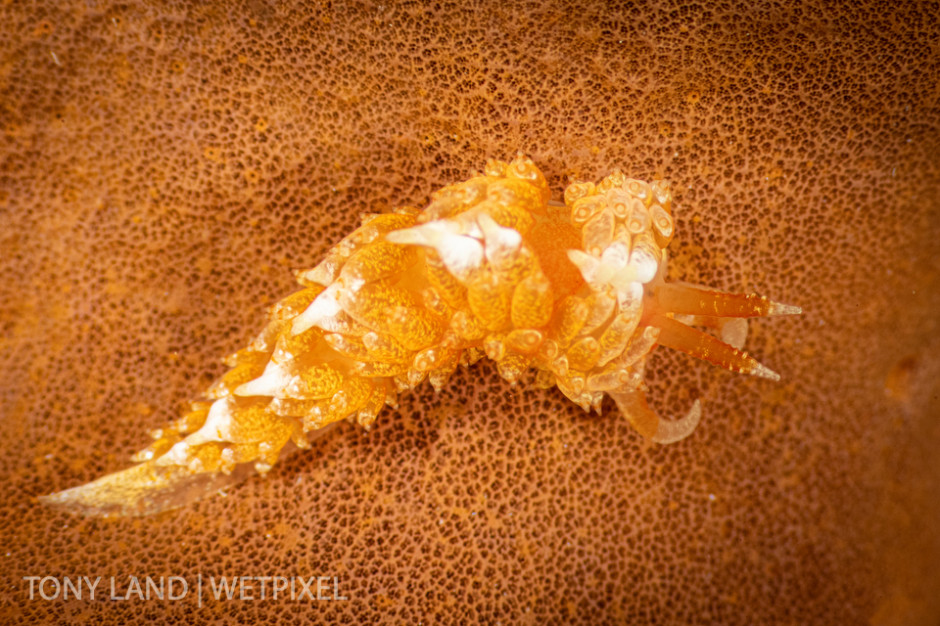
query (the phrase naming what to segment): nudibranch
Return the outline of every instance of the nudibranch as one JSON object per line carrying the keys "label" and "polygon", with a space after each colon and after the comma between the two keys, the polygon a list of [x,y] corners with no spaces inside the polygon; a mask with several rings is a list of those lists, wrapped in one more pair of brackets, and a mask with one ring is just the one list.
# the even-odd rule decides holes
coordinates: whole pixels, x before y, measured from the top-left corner
{"label": "nudibranch", "polygon": [[[40,498],[45,503],[88,515],[144,515],[180,505],[214,491],[255,469],[264,474],[289,449],[309,447],[309,439],[347,417],[368,429],[385,404],[395,409],[398,394],[428,381],[438,391],[459,366],[469,366],[485,356],[495,362],[501,376],[514,385],[532,369],[536,386],[558,389],[578,406],[599,411],[606,393],[641,435],[662,444],[680,441],[695,429],[702,414],[698,399],[680,420],[661,420],[646,404],[643,380],[647,360],[657,345],[673,348],[736,372],[777,380],[779,376],[740,349],[743,338],[741,323],[725,323],[750,317],[797,314],[802,310],[755,295],[731,294],[665,281],[666,249],[675,232],[670,187],[666,181],[642,182],[616,171],[598,183],[574,182],[564,191],[564,203],[554,202],[545,177],[530,159],[520,155],[509,163],[490,160],[482,173],[437,191],[423,211],[410,207],[364,216],[361,226],[338,243],[315,268],[296,272],[301,289],[272,306],[265,329],[246,347],[224,360],[230,368],[179,419],[153,434],[155,441],[132,458],[138,464],[83,485]],[[692,326],[720,327],[723,340]]]}

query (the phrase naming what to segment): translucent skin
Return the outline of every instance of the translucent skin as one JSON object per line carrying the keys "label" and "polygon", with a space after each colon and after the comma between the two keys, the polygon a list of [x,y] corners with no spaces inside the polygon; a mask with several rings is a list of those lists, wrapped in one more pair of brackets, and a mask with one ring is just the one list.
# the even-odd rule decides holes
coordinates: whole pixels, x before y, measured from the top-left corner
{"label": "translucent skin", "polygon": [[246,467],[265,473],[287,450],[309,447],[309,440],[345,418],[369,428],[385,404],[397,408],[397,395],[427,380],[439,391],[459,365],[468,366],[485,356],[495,361],[501,376],[514,385],[534,370],[534,384],[557,389],[586,410],[599,410],[607,393],[641,434],[661,444],[681,440],[694,430],[702,414],[698,400],[681,420],[663,421],[648,408],[642,377],[648,357],[656,345],[667,345],[731,370],[778,380],[779,376],[742,351],[675,318],[721,327],[714,319],[800,313],[800,309],[752,295],[727,294],[663,282],[667,247],[675,231],[667,182],[630,180],[617,170],[599,183],[573,183],[564,191],[565,205],[550,204],[551,190],[533,161],[520,155],[510,163],[490,161],[481,175],[437,191],[423,212],[406,206],[391,213],[365,216],[362,226],[338,243],[315,268],[296,273],[303,288],[272,307],[267,326],[249,346],[225,360],[230,369],[179,420],[154,433],[155,442],[135,456],[137,466],[44,498],[45,503],[90,515],[141,515],[181,505],[246,475]]}

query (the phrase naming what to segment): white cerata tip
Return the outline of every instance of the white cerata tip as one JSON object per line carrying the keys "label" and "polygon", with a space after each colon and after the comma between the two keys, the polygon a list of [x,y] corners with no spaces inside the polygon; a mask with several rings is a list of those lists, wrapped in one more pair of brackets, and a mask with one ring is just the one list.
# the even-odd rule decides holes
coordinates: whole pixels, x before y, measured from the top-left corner
{"label": "white cerata tip", "polygon": [[278,364],[273,361],[269,361],[265,368],[264,372],[258,377],[241,385],[234,390],[234,395],[243,397],[256,396],[274,397],[276,395],[288,385],[292,378],[292,374]]}
{"label": "white cerata tip", "polygon": [[339,313],[342,310],[337,297],[342,284],[338,282],[334,282],[325,290],[319,294],[307,308],[293,319],[291,329],[292,335],[298,335]]}

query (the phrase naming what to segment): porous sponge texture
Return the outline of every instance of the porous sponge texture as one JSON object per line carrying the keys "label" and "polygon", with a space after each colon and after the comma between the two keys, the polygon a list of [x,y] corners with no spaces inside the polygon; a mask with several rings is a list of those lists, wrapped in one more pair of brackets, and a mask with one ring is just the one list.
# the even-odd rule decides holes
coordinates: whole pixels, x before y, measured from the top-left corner
{"label": "porous sponge texture", "polygon": [[[2,622],[255,622],[678,623],[935,623],[937,571],[937,421],[940,189],[936,37],[940,28],[929,6],[868,3],[836,11],[824,4],[759,8],[728,3],[668,4],[642,10],[596,2],[517,7],[506,3],[413,5],[320,3],[152,4],[134,2],[0,7],[5,36],[0,43],[0,427]],[[785,378],[779,383],[743,378],[659,350],[646,373],[654,408],[678,417],[699,397],[705,416],[694,436],[672,447],[646,445],[608,403],[604,417],[590,417],[555,391],[512,390],[485,361],[455,377],[440,395],[425,387],[381,415],[370,433],[344,426],[261,477],[186,509],[139,520],[84,520],[41,509],[33,498],[127,466],[131,454],[225,369],[219,359],[245,345],[264,323],[264,308],[295,288],[290,268],[312,266],[368,212],[426,202],[430,192],[519,149],[533,157],[559,197],[569,177],[597,180],[618,166],[636,178],[672,180],[676,223],[669,278],[734,291],[754,291],[804,308],[804,316],[752,322],[747,348]],[[145,602],[30,601],[24,575],[116,576],[331,575],[341,580],[343,602]]]}

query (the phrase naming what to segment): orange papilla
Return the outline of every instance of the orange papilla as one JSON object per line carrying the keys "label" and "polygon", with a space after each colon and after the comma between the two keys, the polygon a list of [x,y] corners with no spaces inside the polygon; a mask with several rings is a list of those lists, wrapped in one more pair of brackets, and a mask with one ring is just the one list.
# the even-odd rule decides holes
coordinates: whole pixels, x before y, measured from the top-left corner
{"label": "orange papilla", "polygon": [[527,242],[531,247],[537,258],[542,271],[551,283],[556,301],[579,290],[584,284],[581,274],[568,258],[567,249],[580,249],[581,245],[580,233],[569,221],[565,210],[552,210],[556,207],[549,207],[548,218],[538,219],[527,238]]}

